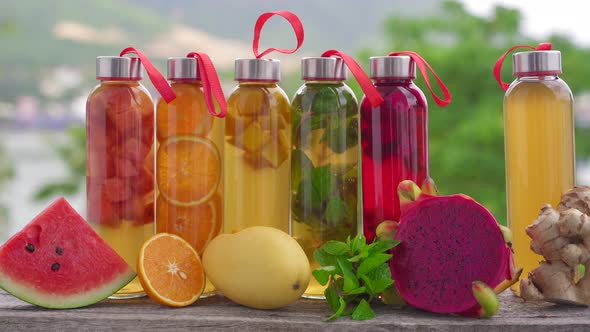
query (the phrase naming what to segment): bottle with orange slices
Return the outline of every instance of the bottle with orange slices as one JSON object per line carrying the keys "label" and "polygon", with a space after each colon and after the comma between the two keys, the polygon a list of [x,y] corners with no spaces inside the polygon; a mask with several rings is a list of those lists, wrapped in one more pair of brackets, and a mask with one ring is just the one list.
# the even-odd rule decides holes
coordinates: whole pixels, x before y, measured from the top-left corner
{"label": "bottle with orange slices", "polygon": [[239,83],[228,98],[228,113],[226,117],[225,139],[225,183],[232,186],[225,193],[224,217],[225,215],[224,232],[229,233],[236,232],[251,226],[270,226],[287,232],[289,223],[290,139],[290,103],[285,93],[277,84],[280,79],[280,61],[271,59],[237,59],[235,63],[235,78]]}
{"label": "bottle with orange slices", "polygon": [[[177,99],[170,103],[160,100],[157,105],[156,114],[156,136],[157,140],[156,159],[156,225],[157,231],[176,234],[184,238],[201,255],[208,242],[220,233],[223,220],[223,183],[222,179],[224,122],[217,118],[208,91],[204,89],[201,74],[206,75],[201,69],[202,64],[198,57],[181,57],[169,58],[167,64],[167,75]],[[202,296],[214,295],[215,288],[208,282]]]}

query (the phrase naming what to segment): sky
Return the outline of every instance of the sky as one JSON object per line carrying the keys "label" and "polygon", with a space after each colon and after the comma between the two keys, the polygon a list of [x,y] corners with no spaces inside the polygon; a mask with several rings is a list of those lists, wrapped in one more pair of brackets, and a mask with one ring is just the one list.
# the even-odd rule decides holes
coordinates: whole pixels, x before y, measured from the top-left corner
{"label": "sky", "polygon": [[590,1],[584,0],[473,0],[462,0],[468,10],[475,14],[488,16],[492,14],[493,9],[495,5],[500,4],[505,6],[519,9],[523,16],[523,33],[536,37],[540,39],[548,37],[552,32],[556,32],[567,35],[580,46],[590,46],[590,21],[588,18],[588,13],[590,9]]}

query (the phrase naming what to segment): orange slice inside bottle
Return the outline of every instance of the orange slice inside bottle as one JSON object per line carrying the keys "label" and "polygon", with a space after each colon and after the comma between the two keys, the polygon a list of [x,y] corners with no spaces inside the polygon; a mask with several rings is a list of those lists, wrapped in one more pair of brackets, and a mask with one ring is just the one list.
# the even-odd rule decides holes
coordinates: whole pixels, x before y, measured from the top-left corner
{"label": "orange slice inside bottle", "polygon": [[221,161],[220,154],[214,143],[207,139],[192,135],[171,137],[163,142],[158,149],[156,158],[157,170],[157,183],[160,194],[169,202],[178,206],[194,206],[205,202],[213,196],[219,185],[221,178]]}
{"label": "orange slice inside bottle", "polygon": [[138,277],[144,289],[150,298],[159,303],[170,306],[177,307],[187,306],[198,300],[205,287],[205,273],[199,255],[191,245],[180,237],[176,235],[165,233],[159,233],[146,240],[139,252],[137,265]]}
{"label": "orange slice inside bottle", "polygon": [[202,254],[206,246],[212,239],[218,235],[221,229],[222,220],[221,215],[221,195],[215,194],[213,198],[202,204],[193,206],[178,206],[168,202],[159,195],[156,201],[156,208],[157,218],[156,224],[158,233],[165,232],[179,235],[196,249],[199,255]]}
{"label": "orange slice inside bottle", "polygon": [[176,96],[175,100],[168,104],[162,99],[158,102],[158,106],[156,114],[157,141],[162,142],[169,137],[181,135],[190,135],[194,134],[202,136],[207,136],[213,125],[213,117],[208,111],[203,92],[195,84],[175,84],[174,88]]}

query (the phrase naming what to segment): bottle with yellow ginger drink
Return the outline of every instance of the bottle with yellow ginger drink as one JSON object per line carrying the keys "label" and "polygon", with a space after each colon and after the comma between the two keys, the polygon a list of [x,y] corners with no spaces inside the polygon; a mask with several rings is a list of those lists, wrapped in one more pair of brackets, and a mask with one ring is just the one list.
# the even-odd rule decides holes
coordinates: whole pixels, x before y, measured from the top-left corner
{"label": "bottle with yellow ginger drink", "polygon": [[[211,61],[207,55],[202,53],[191,53],[186,57],[168,58],[168,79],[177,98],[169,104],[160,99],[156,112],[156,136],[157,140],[156,157],[156,226],[157,232],[164,232],[179,235],[194,247],[198,254],[202,255],[207,244],[221,232],[223,217],[223,181],[222,174],[224,138],[224,122],[222,118],[225,114],[225,100],[215,71]],[[214,295],[215,288],[208,280],[201,297]],[[211,99],[211,92],[217,92],[216,96],[221,112],[217,113]]]}
{"label": "bottle with yellow ginger drink", "polygon": [[[517,79],[509,85],[500,81],[499,74],[502,58],[498,62],[495,69],[496,77],[506,91],[504,99],[504,115],[506,182],[508,217],[508,224],[513,234],[513,243],[516,265],[523,268],[524,276],[539,264],[542,258],[530,250],[530,239],[525,232],[526,227],[536,219],[542,206],[548,203],[556,208],[562,194],[575,185],[575,162],[573,112],[573,96],[568,86],[559,76],[562,72],[560,51],[551,50],[551,45],[543,42],[534,51],[513,53],[513,74]],[[518,283],[512,289],[518,292]]]}

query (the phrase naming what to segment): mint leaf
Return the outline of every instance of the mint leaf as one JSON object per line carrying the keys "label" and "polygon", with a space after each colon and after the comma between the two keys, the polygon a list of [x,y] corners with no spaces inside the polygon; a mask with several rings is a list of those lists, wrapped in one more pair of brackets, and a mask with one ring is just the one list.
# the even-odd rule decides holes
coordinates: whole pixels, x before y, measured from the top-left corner
{"label": "mint leaf", "polygon": [[338,309],[335,312],[335,313],[327,318],[326,317],[326,321],[330,321],[335,319],[341,316],[344,311],[346,307],[346,303],[345,300],[341,297],[338,298],[339,305]]}
{"label": "mint leaf", "polygon": [[366,287],[363,286],[356,289],[354,289],[348,292],[348,295],[356,295],[364,293],[366,291]]}
{"label": "mint leaf", "polygon": [[335,313],[327,319],[332,320],[343,316],[350,315],[359,320],[374,318],[374,313],[370,307],[370,302],[377,298],[388,289],[394,288],[388,261],[393,256],[387,253],[398,241],[377,241],[371,244],[367,244],[363,236],[351,238],[347,238],[346,242],[328,241],[320,248],[315,251],[314,256],[322,268],[314,270],[313,274],[320,283],[329,285],[324,292],[331,309]]}
{"label": "mint leaf", "polygon": [[339,299],[341,298],[336,292],[333,285],[330,285],[325,289],[324,294],[325,296],[327,301],[333,312],[336,312],[339,308],[340,304]]}
{"label": "mint leaf", "polygon": [[343,292],[348,292],[359,287],[359,282],[357,277],[353,271],[353,266],[351,262],[344,258],[339,257],[337,260],[339,266],[343,274],[344,283],[343,288]]}
{"label": "mint leaf", "polygon": [[381,293],[386,290],[389,286],[393,285],[393,280],[391,279],[381,279],[377,280],[374,280],[373,283],[373,290],[376,295],[380,294]]}
{"label": "mint leaf", "polygon": [[326,141],[331,150],[336,153],[342,153],[358,144],[358,139],[359,125],[358,118],[346,118],[344,114],[333,114],[329,117],[329,121],[320,142]]}
{"label": "mint leaf", "polygon": [[332,255],[328,254],[327,252],[323,250],[323,246],[314,251],[314,258],[319,265],[324,266],[333,266],[337,264],[336,258]]}
{"label": "mint leaf", "polygon": [[369,277],[367,275],[361,274],[360,273],[359,277],[364,283],[365,286],[369,295],[375,295],[376,292],[374,291],[373,280]]}
{"label": "mint leaf", "polygon": [[338,92],[334,88],[329,86],[325,86],[320,88],[316,93],[313,99],[311,107],[312,112],[317,113],[332,113],[339,110],[340,105]]}
{"label": "mint leaf", "polygon": [[351,243],[351,251],[353,255],[357,254],[360,250],[362,248],[366,245],[366,239],[363,234],[358,236],[355,236]]}
{"label": "mint leaf", "polygon": [[361,274],[366,274],[371,271],[375,269],[380,265],[388,261],[393,256],[390,254],[384,254],[380,253],[378,254],[374,254],[361,261],[360,265],[358,268],[358,273]]}
{"label": "mint leaf", "polygon": [[322,203],[329,198],[331,190],[332,180],[332,173],[328,165],[326,165],[321,167],[313,168],[310,173],[311,184],[313,188],[317,193],[319,199]]}
{"label": "mint leaf", "polygon": [[336,269],[335,266],[325,266],[312,270],[312,274],[317,281],[323,286],[324,286],[328,283],[330,276],[334,273]]}
{"label": "mint leaf", "polygon": [[321,249],[327,253],[334,256],[338,256],[343,255],[349,252],[349,247],[346,243],[338,241],[336,241],[330,240],[332,241],[328,241],[323,245],[322,245]]}
{"label": "mint leaf", "polygon": [[298,149],[294,149],[291,153],[291,170],[292,168],[291,177],[291,184],[293,188],[298,188],[302,180],[309,175],[314,166],[312,162],[308,157],[302,150]]}
{"label": "mint leaf", "polygon": [[372,246],[369,250],[370,253],[379,253],[383,252],[388,251],[393,248],[400,243],[399,242],[398,240],[381,240],[372,244]]}
{"label": "mint leaf", "polygon": [[343,221],[347,217],[348,213],[348,207],[346,203],[338,196],[332,196],[329,200],[324,215],[325,219],[329,222],[335,223]]}
{"label": "mint leaf", "polygon": [[366,320],[371,319],[375,317],[375,313],[374,312],[371,308],[368,302],[364,299],[362,299],[352,314],[352,319],[355,320]]}
{"label": "mint leaf", "polygon": [[383,263],[374,270],[368,273],[367,272],[367,276],[373,280],[391,279],[391,272],[390,267],[388,263]]}

